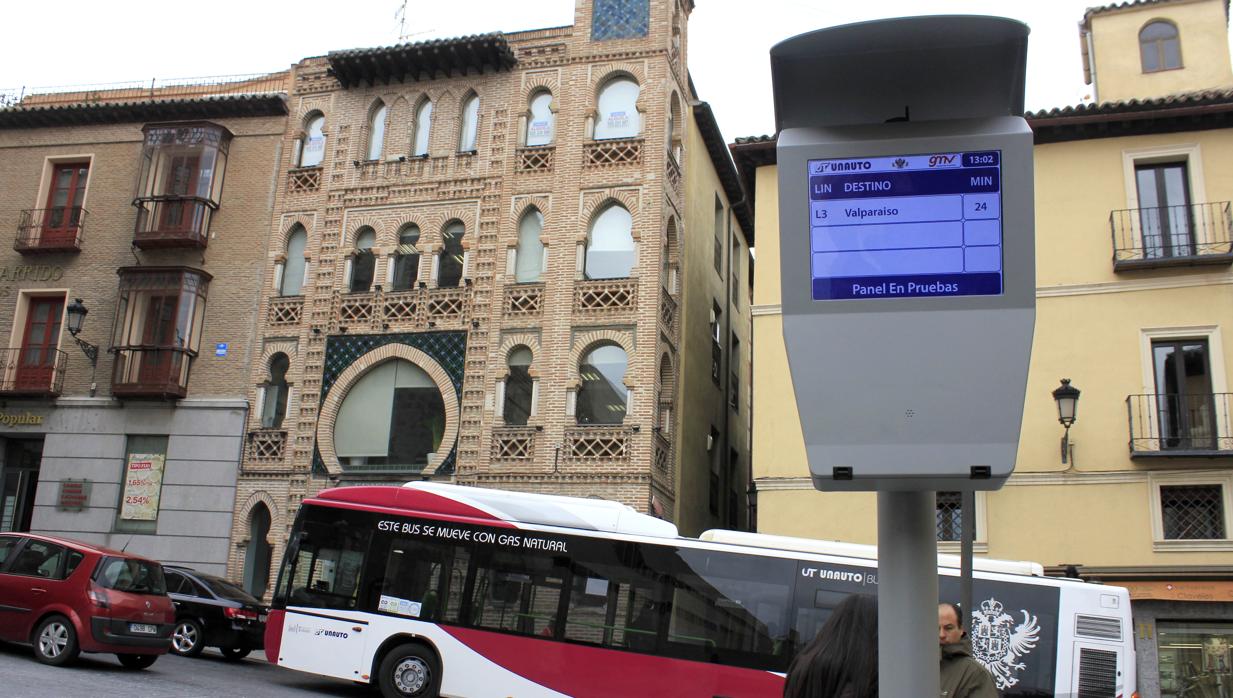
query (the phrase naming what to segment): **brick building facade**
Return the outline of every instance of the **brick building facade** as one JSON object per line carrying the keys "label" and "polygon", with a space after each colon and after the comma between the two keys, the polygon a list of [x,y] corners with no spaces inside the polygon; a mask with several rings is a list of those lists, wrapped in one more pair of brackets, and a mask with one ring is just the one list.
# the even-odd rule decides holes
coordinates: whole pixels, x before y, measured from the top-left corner
{"label": "brick building facade", "polygon": [[30,530],[84,539],[216,573],[225,572],[238,463],[247,416],[248,368],[255,348],[252,322],[263,267],[253,250],[266,246],[273,188],[272,171],[286,121],[285,74],[241,85],[26,96],[16,107],[0,110],[0,225],[15,241],[0,253],[0,327],[10,335],[0,363],[0,481],[0,530]]}
{"label": "brick building facade", "polygon": [[573,26],[330,53],[293,66],[259,307],[248,398],[252,405],[234,506],[230,574],[258,593],[266,590],[299,501],[326,486],[436,479],[480,486],[614,499],[683,523],[690,533],[715,524],[744,525],[749,445],[748,357],[731,362],[732,348],[749,345],[749,220],[737,176],[709,109],[695,100],[686,67],[688,0],[578,0]]}

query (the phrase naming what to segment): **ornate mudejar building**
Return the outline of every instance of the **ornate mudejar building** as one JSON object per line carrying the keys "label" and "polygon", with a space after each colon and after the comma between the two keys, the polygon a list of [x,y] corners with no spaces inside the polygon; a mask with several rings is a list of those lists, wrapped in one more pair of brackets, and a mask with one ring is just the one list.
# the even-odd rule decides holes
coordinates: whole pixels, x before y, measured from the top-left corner
{"label": "ornate mudejar building", "polygon": [[471,485],[615,499],[675,521],[687,533],[715,525],[748,526],[751,224],[737,175],[709,107],[694,95],[685,63],[690,0],[578,0],[573,26],[334,52],[292,66],[287,129],[282,140],[251,377],[251,405],[233,523],[230,574],[258,594],[266,591],[300,500],[330,486],[432,479]]}

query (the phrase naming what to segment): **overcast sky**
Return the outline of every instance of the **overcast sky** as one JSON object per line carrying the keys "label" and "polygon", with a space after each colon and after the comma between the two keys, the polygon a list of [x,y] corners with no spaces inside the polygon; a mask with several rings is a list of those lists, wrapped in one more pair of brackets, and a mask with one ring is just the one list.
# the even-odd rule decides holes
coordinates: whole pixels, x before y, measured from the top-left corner
{"label": "overcast sky", "polygon": [[[0,0],[5,36],[0,45],[0,89],[255,73],[280,70],[301,59],[341,49],[397,44],[401,28],[396,15],[403,0],[296,0],[213,0],[193,4],[163,0]],[[1031,27],[1026,107],[1032,110],[1080,103],[1091,88],[1083,84],[1077,27],[1085,8],[1102,0],[698,0],[689,25],[689,67],[701,99],[710,102],[726,139],[774,132],[768,52],[777,41],[814,29],[880,18],[926,14],[990,14],[1020,19]],[[510,31],[573,24],[574,0],[407,0],[406,32],[411,42],[495,31]]]}

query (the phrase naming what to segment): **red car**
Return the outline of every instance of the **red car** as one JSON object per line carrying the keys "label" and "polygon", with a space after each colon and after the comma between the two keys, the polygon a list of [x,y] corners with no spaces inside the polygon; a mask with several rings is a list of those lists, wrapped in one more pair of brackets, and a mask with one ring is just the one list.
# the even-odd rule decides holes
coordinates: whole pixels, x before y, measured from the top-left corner
{"label": "red car", "polygon": [[80,652],[115,653],[123,666],[132,669],[144,669],[169,650],[175,617],[174,605],[167,595],[162,567],[158,562],[74,540],[40,535],[0,533],[0,640],[31,643],[37,660],[57,667],[73,661]]}

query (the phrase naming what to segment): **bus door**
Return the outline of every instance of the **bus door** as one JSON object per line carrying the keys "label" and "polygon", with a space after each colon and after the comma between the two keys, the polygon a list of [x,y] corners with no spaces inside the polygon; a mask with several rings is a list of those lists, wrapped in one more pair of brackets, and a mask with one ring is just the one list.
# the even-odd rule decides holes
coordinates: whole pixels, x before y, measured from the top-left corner
{"label": "bus door", "polygon": [[357,607],[361,589],[361,578],[372,529],[363,516],[357,516],[355,522],[346,518],[329,523],[308,520],[304,524],[290,571],[291,579],[280,650],[279,664],[290,668],[357,681],[372,671],[365,661],[369,624]]}
{"label": "bus door", "polygon": [[1087,641],[1076,641],[1073,648],[1072,663],[1071,694],[1091,698],[1124,698],[1125,674],[1124,658],[1121,646]]}

